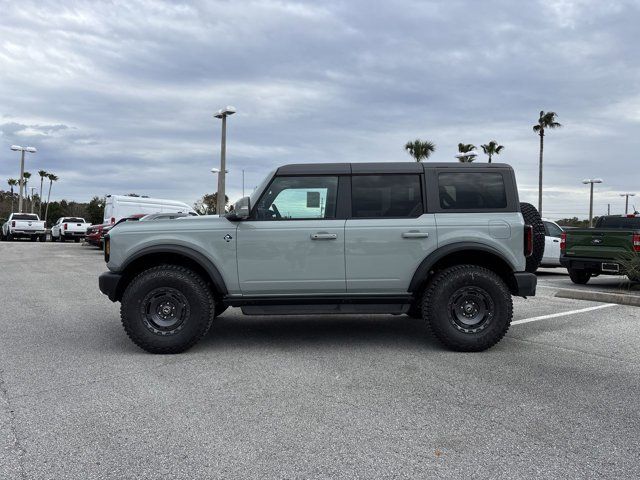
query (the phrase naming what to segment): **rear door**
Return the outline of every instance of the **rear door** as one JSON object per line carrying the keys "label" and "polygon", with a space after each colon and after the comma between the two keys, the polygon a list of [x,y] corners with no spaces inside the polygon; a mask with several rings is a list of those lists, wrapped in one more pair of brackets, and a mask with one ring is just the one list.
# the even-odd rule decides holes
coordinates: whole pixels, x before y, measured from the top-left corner
{"label": "rear door", "polygon": [[419,164],[386,168],[389,173],[378,173],[386,169],[382,166],[375,166],[375,173],[368,173],[366,165],[352,164],[351,191],[351,215],[345,225],[345,244],[347,287],[348,293],[406,293],[412,277],[422,260],[438,246],[434,215],[425,213],[424,170]]}
{"label": "rear door", "polygon": [[336,175],[293,175],[275,177],[254,208],[251,219],[237,223],[237,258],[240,287],[243,295],[292,294],[325,294],[345,293],[344,218],[338,218],[338,185],[349,178]]}

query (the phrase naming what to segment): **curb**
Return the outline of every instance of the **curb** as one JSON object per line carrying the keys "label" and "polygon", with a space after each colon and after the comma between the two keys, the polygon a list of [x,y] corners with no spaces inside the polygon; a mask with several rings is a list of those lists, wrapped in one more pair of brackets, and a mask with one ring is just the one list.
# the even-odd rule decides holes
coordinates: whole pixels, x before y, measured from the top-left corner
{"label": "curb", "polygon": [[612,293],[595,291],[572,289],[559,289],[554,296],[560,298],[595,301],[599,302],[610,303],[640,307],[640,296],[621,293]]}

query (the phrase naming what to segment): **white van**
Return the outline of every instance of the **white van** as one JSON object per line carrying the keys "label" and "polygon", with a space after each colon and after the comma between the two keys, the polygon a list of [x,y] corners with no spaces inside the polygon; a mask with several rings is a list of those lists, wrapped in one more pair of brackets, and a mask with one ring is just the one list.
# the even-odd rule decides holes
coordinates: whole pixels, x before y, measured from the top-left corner
{"label": "white van", "polygon": [[191,214],[196,214],[192,207],[185,203],[171,200],[143,197],[138,197],[115,195],[107,195],[105,204],[104,215],[104,224],[109,224],[113,225],[121,219],[133,215],[172,212],[179,212]]}

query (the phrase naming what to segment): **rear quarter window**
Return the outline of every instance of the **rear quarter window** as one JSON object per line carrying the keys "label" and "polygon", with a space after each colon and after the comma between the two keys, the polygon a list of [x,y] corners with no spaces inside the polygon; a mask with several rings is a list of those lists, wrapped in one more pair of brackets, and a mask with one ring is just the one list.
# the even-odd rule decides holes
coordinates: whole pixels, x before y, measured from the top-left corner
{"label": "rear quarter window", "polygon": [[504,178],[502,173],[484,172],[440,172],[438,176],[438,195],[440,208],[444,210],[501,210],[507,207],[507,197]]}

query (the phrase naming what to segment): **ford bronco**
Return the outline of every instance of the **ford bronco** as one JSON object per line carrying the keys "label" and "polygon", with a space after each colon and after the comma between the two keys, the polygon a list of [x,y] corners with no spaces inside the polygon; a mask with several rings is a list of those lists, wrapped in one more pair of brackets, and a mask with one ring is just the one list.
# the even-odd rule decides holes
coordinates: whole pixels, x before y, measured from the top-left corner
{"label": "ford bronco", "polygon": [[284,165],[268,175],[249,197],[243,197],[225,217],[205,216],[123,224],[106,235],[104,253],[109,271],[99,277],[100,290],[112,300],[121,302],[121,319],[126,333],[138,346],[152,353],[178,353],[191,347],[208,332],[214,318],[230,306],[240,307],[245,315],[334,314],[406,314],[424,319],[429,329],[445,346],[458,351],[482,351],[496,344],[507,333],[512,317],[512,296],[535,296],[536,276],[526,271],[526,259],[533,249],[533,229],[523,221],[513,169],[504,164],[416,163],[333,163]]}

